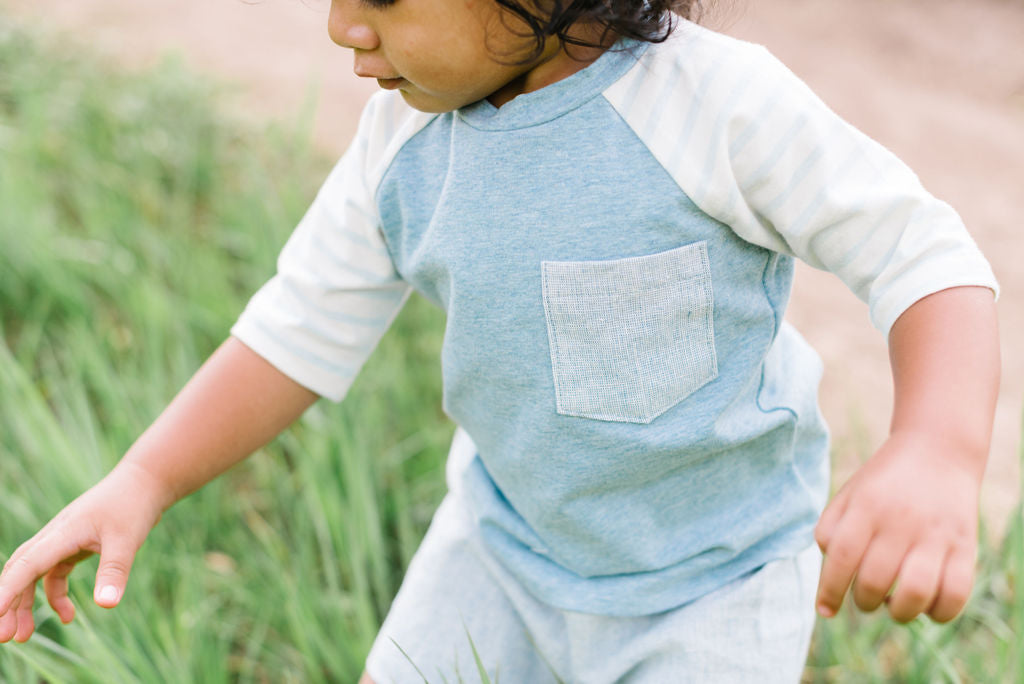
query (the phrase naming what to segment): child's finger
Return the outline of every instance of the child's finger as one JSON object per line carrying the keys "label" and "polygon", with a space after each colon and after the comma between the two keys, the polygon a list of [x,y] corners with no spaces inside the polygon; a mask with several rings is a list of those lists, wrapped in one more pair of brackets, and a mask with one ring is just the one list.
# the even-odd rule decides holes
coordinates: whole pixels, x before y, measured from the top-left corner
{"label": "child's finger", "polygon": [[27,583],[36,579],[39,574],[33,574],[33,568],[30,558],[23,550],[29,543],[25,543],[14,552],[5,565],[3,571],[0,575],[0,616],[16,610],[17,603]]}
{"label": "child's finger", "polygon": [[0,643],[5,643],[11,640],[14,636],[17,630],[17,607],[20,600],[20,594],[11,602],[8,610],[4,613],[0,614]]}
{"label": "child's finger", "polygon": [[837,527],[828,548],[823,565],[818,590],[816,602],[818,612],[824,617],[831,617],[837,613],[858,566],[873,535],[873,529],[865,523],[862,516],[843,516]]}
{"label": "child's finger", "polygon": [[133,561],[136,548],[123,537],[112,537],[104,540],[97,573],[94,594],[94,601],[102,607],[112,608],[118,604],[124,592]]}
{"label": "child's finger", "polygon": [[64,624],[68,624],[73,619],[75,612],[74,607],[68,596],[68,585],[67,578],[76,563],[72,561],[65,561],[58,564],[45,575],[43,581],[44,590],[51,606]]}
{"label": "child's finger", "polygon": [[938,622],[947,622],[957,616],[966,604],[969,597],[974,580],[975,554],[973,550],[956,546],[947,559],[936,599],[928,610],[929,617]]}
{"label": "child's finger", "polygon": [[826,552],[830,541],[833,535],[835,527],[841,519],[845,511],[848,498],[845,494],[845,491],[840,491],[825,508],[815,528],[814,533],[815,540],[822,552]]}
{"label": "child's finger", "polygon": [[880,606],[897,578],[903,560],[907,552],[907,543],[891,536],[876,536],[871,542],[858,568],[853,588],[853,597],[856,604],[861,610],[868,612],[875,610]]}
{"label": "child's finger", "polygon": [[80,547],[69,546],[71,537],[66,534],[62,535],[51,533],[44,536],[38,534],[18,548],[8,561],[0,577],[0,614],[7,610],[10,604],[30,583],[34,586],[37,579],[42,576],[58,563],[75,555],[80,551]]}
{"label": "child's finger", "polygon": [[15,600],[20,596],[23,586],[15,584],[12,578],[17,569],[17,565],[24,562],[18,560],[22,555],[32,540],[30,539],[17,548],[4,563],[0,576],[0,616],[6,615],[9,610],[13,610],[16,605]]}
{"label": "child's finger", "polygon": [[16,612],[17,622],[17,631],[14,637],[15,641],[21,643],[27,642],[35,628],[33,613],[34,598],[36,582],[33,581],[23,594]]}
{"label": "child's finger", "polygon": [[898,583],[888,603],[889,612],[895,621],[908,622],[927,610],[936,598],[947,553],[944,545],[927,540],[911,548],[905,558],[899,572]]}

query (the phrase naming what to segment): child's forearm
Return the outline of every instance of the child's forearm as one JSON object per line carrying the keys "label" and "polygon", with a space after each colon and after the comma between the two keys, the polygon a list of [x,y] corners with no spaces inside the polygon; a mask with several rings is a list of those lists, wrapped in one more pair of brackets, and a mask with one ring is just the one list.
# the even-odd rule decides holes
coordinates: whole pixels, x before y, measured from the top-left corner
{"label": "child's forearm", "polygon": [[118,468],[141,468],[155,480],[165,495],[160,503],[162,511],[214,478],[269,441],[294,420],[318,398],[316,394],[293,381],[235,338],[229,338],[214,353],[157,419],[128,451]]}
{"label": "child's forearm", "polygon": [[988,455],[999,383],[1000,361],[997,319],[992,290],[982,287],[957,287],[938,292],[916,302],[895,323],[890,333],[889,346],[894,381],[895,399],[891,433],[919,433],[946,440],[963,459],[964,465],[973,468],[980,482]]}

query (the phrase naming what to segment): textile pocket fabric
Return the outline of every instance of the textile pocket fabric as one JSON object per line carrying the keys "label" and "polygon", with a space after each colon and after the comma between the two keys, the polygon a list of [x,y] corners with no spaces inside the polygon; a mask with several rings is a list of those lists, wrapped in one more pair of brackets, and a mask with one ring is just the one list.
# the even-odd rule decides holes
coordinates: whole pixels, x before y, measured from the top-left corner
{"label": "textile pocket fabric", "polygon": [[542,288],[558,414],[618,422],[648,423],[718,376],[714,339],[712,285],[706,240],[655,254],[604,261],[541,261]]}

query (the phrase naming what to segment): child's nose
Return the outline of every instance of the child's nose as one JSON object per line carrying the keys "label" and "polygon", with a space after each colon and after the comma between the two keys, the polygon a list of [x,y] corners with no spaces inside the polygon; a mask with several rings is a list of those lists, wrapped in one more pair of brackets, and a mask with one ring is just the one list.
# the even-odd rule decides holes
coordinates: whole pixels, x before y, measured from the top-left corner
{"label": "child's nose", "polygon": [[328,23],[328,32],[332,41],[343,47],[361,50],[373,50],[379,47],[380,41],[375,31],[370,26],[360,19],[360,13],[357,7],[359,0],[332,0]]}

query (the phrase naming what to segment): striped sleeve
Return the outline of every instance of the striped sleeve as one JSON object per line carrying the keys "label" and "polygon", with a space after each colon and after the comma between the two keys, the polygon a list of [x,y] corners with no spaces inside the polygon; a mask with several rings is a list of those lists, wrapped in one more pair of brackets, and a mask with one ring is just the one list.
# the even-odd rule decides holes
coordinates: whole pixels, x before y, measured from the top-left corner
{"label": "striped sleeve", "polygon": [[798,257],[813,266],[836,274],[869,308],[873,324],[885,334],[903,311],[925,295],[954,286],[981,285],[999,292],[995,277],[954,209],[927,193],[914,173],[893,154],[834,114],[805,84],[764,48],[722,35],[688,22],[682,22],[670,41],[647,52],[630,74],[605,93],[608,99],[695,204],[751,243]]}
{"label": "striped sleeve", "polygon": [[331,400],[341,401],[363,364],[401,308],[410,289],[397,274],[384,241],[374,195],[385,169],[400,147],[425,121],[404,114],[395,101],[374,97],[364,110],[354,141],[330,174],[278,257],[277,274],[253,296],[230,333],[298,383]]}

